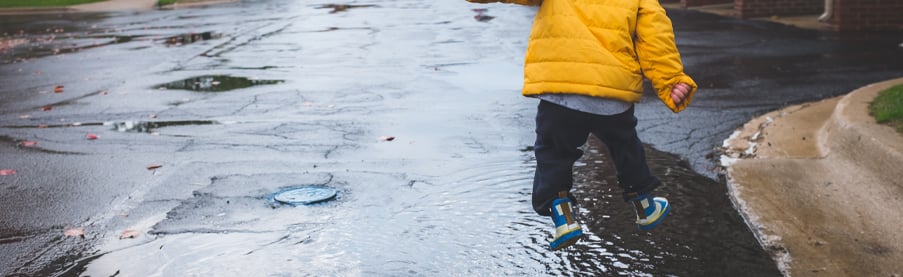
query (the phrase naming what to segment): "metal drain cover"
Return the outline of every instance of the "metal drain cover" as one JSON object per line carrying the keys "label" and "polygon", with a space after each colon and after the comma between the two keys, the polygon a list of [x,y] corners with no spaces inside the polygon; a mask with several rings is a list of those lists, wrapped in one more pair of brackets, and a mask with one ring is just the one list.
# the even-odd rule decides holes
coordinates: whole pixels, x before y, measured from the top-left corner
{"label": "metal drain cover", "polygon": [[279,202],[292,205],[306,205],[331,200],[335,198],[337,194],[336,190],[331,188],[320,186],[304,186],[300,187],[296,187],[287,189],[276,193],[273,199]]}

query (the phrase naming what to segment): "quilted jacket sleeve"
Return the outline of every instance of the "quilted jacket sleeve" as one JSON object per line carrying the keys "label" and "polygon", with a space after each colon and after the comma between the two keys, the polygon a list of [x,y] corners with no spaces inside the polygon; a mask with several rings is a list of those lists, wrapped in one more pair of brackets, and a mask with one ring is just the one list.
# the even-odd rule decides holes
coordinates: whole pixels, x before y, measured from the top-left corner
{"label": "quilted jacket sleeve", "polygon": [[465,0],[472,3],[507,3],[525,5],[533,6],[537,6],[541,4],[543,0]]}
{"label": "quilted jacket sleeve", "polygon": [[[636,32],[636,51],[644,74],[652,83],[660,100],[674,112],[677,113],[685,109],[691,102],[697,90],[697,84],[687,75],[683,71],[683,67],[680,56],[675,44],[672,24],[658,0],[640,0],[640,7],[638,13]],[[670,95],[672,88],[679,83],[685,83],[691,87],[690,93],[679,105],[675,105]]]}

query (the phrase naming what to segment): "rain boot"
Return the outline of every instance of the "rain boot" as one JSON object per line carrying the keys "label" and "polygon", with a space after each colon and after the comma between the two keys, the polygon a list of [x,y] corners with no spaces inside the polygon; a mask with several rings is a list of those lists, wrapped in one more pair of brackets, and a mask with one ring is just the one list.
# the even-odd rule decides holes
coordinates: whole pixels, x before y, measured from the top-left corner
{"label": "rain boot", "polygon": [[559,198],[553,200],[552,211],[552,218],[556,228],[556,234],[549,247],[553,250],[557,250],[565,248],[574,244],[581,238],[583,234],[581,226],[576,221],[573,215],[572,202],[567,196],[567,191],[559,192]]}
{"label": "rain boot", "polygon": [[668,215],[670,208],[668,200],[662,197],[652,197],[649,193],[633,197],[630,201],[636,209],[637,215],[637,220],[636,222],[640,230],[646,231],[654,228]]}

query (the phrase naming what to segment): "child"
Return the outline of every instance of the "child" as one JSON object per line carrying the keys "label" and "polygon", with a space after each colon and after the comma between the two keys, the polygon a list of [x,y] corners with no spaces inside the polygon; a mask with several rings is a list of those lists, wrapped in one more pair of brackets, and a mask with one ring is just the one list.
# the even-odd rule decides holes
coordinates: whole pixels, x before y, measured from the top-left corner
{"label": "child", "polygon": [[652,196],[651,192],[662,183],[648,169],[642,143],[637,136],[633,103],[641,101],[643,77],[651,81],[660,100],[675,113],[684,110],[693,98],[698,85],[685,73],[675,44],[671,21],[657,0],[466,0],[475,3],[499,2],[541,6],[534,20],[525,62],[523,95],[541,99],[537,112],[535,152],[537,162],[532,195],[533,208],[540,215],[551,216],[556,228],[556,234],[550,245],[551,249],[558,250],[574,244],[582,237],[582,229],[574,218],[572,205],[574,198],[570,193],[573,183],[572,169],[574,162],[584,154],[580,149],[591,132],[608,147],[615,165],[624,200],[630,202],[636,210],[639,230],[650,230],[666,217],[670,209],[667,199]]}

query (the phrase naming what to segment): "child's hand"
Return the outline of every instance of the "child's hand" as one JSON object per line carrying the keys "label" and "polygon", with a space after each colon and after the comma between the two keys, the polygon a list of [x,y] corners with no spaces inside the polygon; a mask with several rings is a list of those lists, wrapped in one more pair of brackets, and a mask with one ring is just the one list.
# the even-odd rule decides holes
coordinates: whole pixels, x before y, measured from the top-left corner
{"label": "child's hand", "polygon": [[672,89],[671,95],[670,95],[675,105],[679,105],[685,98],[690,92],[690,88],[689,85],[682,83],[677,83]]}

